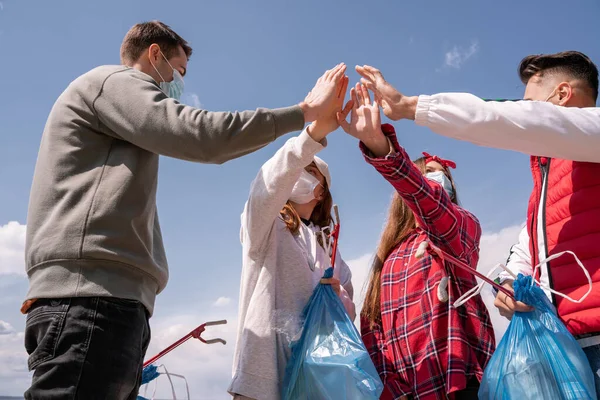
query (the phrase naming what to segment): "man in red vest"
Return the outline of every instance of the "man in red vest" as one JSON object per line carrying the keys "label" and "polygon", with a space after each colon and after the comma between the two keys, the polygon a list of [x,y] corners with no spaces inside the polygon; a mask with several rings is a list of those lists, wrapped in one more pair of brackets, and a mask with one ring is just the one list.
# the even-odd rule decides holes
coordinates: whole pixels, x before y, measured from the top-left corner
{"label": "man in red vest", "polygon": [[[586,55],[574,50],[555,54],[529,56],[523,59],[519,68],[519,77],[526,87],[523,101],[486,101],[467,93],[438,94],[431,96],[404,96],[389,84],[378,70],[369,66],[356,67],[363,83],[373,91],[386,116],[393,120],[410,119],[441,135],[467,141],[484,146],[521,152],[530,155],[534,186],[529,204],[527,225],[521,233],[519,243],[512,248],[508,266],[513,272],[531,275],[535,266],[549,256],[568,250],[574,252],[584,264],[592,279],[592,291],[583,302],[577,303],[547,293],[556,307],[559,315],[569,330],[580,342],[596,376],[596,391],[600,393],[600,108],[595,107],[598,94],[598,69]],[[573,258],[566,256],[542,264],[540,278],[542,285],[578,300],[589,290],[588,280]],[[529,309],[525,304],[515,302],[502,293],[496,296],[495,305],[503,316],[510,318],[515,311],[525,311]],[[503,285],[512,289],[512,280],[502,275]]]}

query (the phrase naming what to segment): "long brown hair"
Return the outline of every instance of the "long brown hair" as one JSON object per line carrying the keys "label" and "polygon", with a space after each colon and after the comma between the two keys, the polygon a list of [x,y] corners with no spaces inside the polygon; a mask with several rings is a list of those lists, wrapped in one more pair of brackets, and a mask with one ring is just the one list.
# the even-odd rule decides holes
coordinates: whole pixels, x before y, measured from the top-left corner
{"label": "long brown hair", "polygon": [[[361,313],[362,317],[369,321],[371,326],[381,323],[381,307],[380,303],[381,295],[381,275],[384,263],[389,254],[417,227],[415,217],[412,211],[405,203],[398,193],[394,192],[391,204],[389,208],[388,215],[384,229],[382,233],[372,265],[364,303]],[[414,163],[424,175],[426,171],[426,160],[424,156],[414,161]],[[451,181],[455,194],[452,201],[457,204],[456,188],[450,171],[446,168],[445,172]]]}

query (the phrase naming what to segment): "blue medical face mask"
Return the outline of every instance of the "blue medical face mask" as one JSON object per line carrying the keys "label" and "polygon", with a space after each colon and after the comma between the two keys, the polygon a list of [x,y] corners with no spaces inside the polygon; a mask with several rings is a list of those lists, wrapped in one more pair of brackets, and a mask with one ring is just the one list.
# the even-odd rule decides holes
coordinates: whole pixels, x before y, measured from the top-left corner
{"label": "blue medical face mask", "polygon": [[443,171],[438,171],[434,172],[430,172],[425,175],[426,178],[439,183],[444,189],[447,193],[451,200],[454,198],[454,190],[451,182]]}
{"label": "blue medical face mask", "polygon": [[173,80],[170,82],[164,82],[164,81],[159,84],[160,88],[170,97],[179,101],[184,90],[184,82],[183,78],[179,72],[174,69],[173,72]]}
{"label": "blue medical face mask", "polygon": [[179,101],[184,90],[184,80],[180,73],[175,69],[172,66],[161,50],[161,54],[167,63],[173,70],[173,80],[167,83],[154,64],[150,63],[162,80],[159,84],[162,91],[168,96]]}

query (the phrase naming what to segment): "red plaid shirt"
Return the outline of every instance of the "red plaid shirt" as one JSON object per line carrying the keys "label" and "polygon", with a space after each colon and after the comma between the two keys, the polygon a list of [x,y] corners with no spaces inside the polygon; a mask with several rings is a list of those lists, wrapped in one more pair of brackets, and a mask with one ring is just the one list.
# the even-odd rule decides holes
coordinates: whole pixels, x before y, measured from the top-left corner
{"label": "red plaid shirt", "polygon": [[[368,321],[361,320],[362,338],[385,386],[381,399],[398,399],[405,395],[415,399],[452,399],[452,392],[464,389],[471,378],[475,377],[480,381],[484,370],[495,348],[494,334],[489,315],[481,298],[477,296],[457,309],[451,305],[458,297],[477,284],[475,277],[464,270],[442,262],[429,253],[419,260],[414,256],[419,244],[428,239],[442,250],[476,268],[478,257],[481,228],[475,216],[453,203],[440,185],[425,178],[398,143],[393,126],[385,124],[382,128],[397,152],[382,158],[369,158],[370,152],[360,143],[365,158],[397,191],[414,213],[419,226],[391,252],[384,263],[381,278],[381,304],[382,324],[371,328]],[[437,294],[438,286],[442,277],[449,277],[447,302],[439,301]]]}

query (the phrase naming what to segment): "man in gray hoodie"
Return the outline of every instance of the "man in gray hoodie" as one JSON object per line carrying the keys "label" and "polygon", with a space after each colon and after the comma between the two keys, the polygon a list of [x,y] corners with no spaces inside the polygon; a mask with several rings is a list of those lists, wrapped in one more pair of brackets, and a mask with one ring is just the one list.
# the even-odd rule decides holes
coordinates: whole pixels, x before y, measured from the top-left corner
{"label": "man in gray hoodie", "polygon": [[139,388],[143,360],[150,338],[148,320],[152,313],[156,295],[164,289],[168,278],[168,267],[156,207],[156,196],[159,155],[204,163],[222,163],[258,150],[286,133],[302,130],[305,123],[325,118],[336,122],[335,100],[345,73],[345,65],[340,64],[324,74],[302,103],[291,107],[239,112],[209,112],[178,103],[192,47],[164,23],[153,21],[135,25],[126,35],[121,48],[122,65],[98,67],[74,80],[60,96],[52,108],[43,133],[31,191],[27,221],[26,262],[30,287],[21,311],[27,314],[25,338],[29,369],[34,371],[31,387],[25,393],[26,399],[135,399]]}

